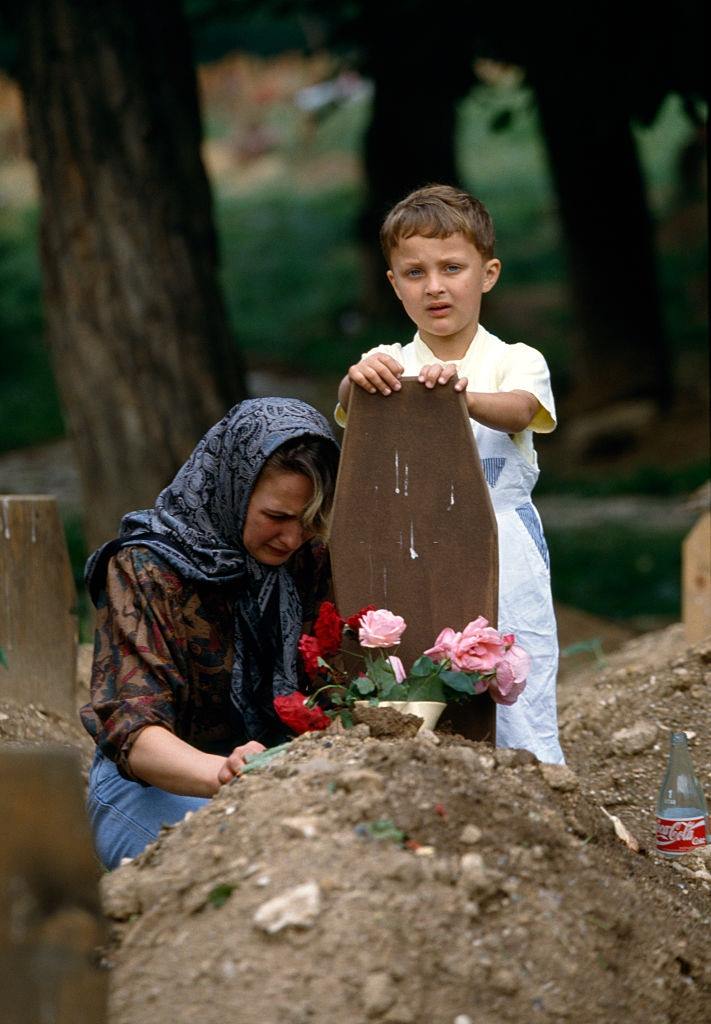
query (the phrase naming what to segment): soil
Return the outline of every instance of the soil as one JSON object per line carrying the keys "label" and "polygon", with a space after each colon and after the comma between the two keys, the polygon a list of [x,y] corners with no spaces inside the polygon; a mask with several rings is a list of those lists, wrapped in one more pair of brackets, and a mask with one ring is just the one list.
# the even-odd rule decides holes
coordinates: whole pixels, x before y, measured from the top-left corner
{"label": "soil", "polygon": [[[661,1024],[707,1022],[711,983],[708,937],[711,920],[711,847],[680,862],[661,859],[653,850],[654,802],[666,761],[668,729],[687,729],[696,770],[707,792],[711,789],[711,640],[688,650],[680,625],[630,640],[604,662],[579,665],[560,685],[560,723],[568,766],[543,766],[525,752],[496,750],[443,734],[375,738],[364,722],[351,731],[305,735],[267,765],[232,782],[203,810],[165,832],[143,855],[102,879],[102,896],[114,935],[103,956],[111,974],[110,1024],[224,1024],[225,1019],[241,1024],[494,1024],[568,1021]],[[2,704],[1,742],[44,743],[57,734],[50,712]],[[603,808],[619,818],[643,849],[636,854],[617,838]],[[81,731],[66,722],[63,741],[88,753]]]}

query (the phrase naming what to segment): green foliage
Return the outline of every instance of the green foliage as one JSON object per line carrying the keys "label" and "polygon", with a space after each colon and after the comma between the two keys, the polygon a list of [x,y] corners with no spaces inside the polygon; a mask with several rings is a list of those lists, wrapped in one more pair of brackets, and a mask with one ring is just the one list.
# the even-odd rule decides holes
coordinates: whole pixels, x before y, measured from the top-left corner
{"label": "green foliage", "polygon": [[48,352],[43,341],[43,324],[39,262],[37,252],[37,225],[35,211],[16,212],[0,212],[0,334],[3,354],[0,366],[0,451],[41,443],[63,434],[64,428]]}
{"label": "green foliage", "polygon": [[414,677],[429,677],[436,668],[435,663],[428,657],[423,655],[414,662],[409,674]]}
{"label": "green foliage", "polygon": [[355,678],[338,696],[332,694],[331,701],[340,708],[349,708],[355,701],[367,698],[371,704],[376,705],[381,701],[424,701],[449,702],[461,700],[475,693],[474,680],[465,673],[450,670],[445,663],[438,663],[423,655],[415,661],[404,681],[400,683],[396,681],[394,670],[383,653],[379,652],[374,656],[367,656],[366,661],[366,674]]}
{"label": "green foliage", "polygon": [[302,373],[339,372],[360,353],[363,339],[344,334],[343,317],[358,306],[360,282],[357,248],[354,239],[358,205],[356,194],[347,189],[332,189],[309,193],[289,193],[285,191],[265,191],[256,196],[223,198],[218,202],[223,271],[222,275],[229,316],[240,345],[253,364],[291,367]]}
{"label": "green foliage", "polygon": [[686,465],[675,467],[656,465],[641,465],[626,473],[615,474],[606,469],[604,475],[594,475],[590,471],[584,476],[575,475],[563,476],[549,470],[543,473],[537,488],[536,494],[574,494],[586,497],[609,497],[619,495],[646,495],[665,496],[686,495],[702,485],[709,478],[708,460],[696,460]]}
{"label": "green foliage", "polygon": [[1,647],[0,649],[0,666],[4,667],[4,668],[8,669],[9,667],[4,651]]}
{"label": "green foliage", "polygon": [[240,50],[266,57],[292,50],[308,50],[308,42],[302,19],[293,16],[275,15],[264,9],[264,4],[257,5],[246,0],[183,0],[183,6],[192,32],[196,59],[200,62],[214,61],[235,50]]}
{"label": "green foliage", "polygon": [[378,841],[387,841],[392,842],[398,845],[402,845],[407,838],[407,833],[397,827],[391,819],[380,819],[361,823],[355,827],[356,833],[367,838]]}
{"label": "green foliage", "polygon": [[249,756],[247,761],[240,770],[242,774],[247,774],[270,764],[272,760],[279,757],[284,753],[290,749],[290,741],[282,744],[269,748],[259,753]]}
{"label": "green foliage", "polygon": [[235,889],[234,885],[226,883],[222,883],[214,887],[210,892],[208,896],[208,902],[216,909],[222,908],[228,900]]}
{"label": "green foliage", "polygon": [[604,528],[546,529],[551,558],[553,592],[557,600],[605,617],[623,619],[632,615],[640,616],[678,618],[680,605],[680,551],[683,534],[676,531],[646,530],[641,526],[633,529],[608,523]]}
{"label": "green foliage", "polygon": [[466,674],[462,672],[452,671],[442,671],[440,677],[447,688],[466,695],[474,695],[474,688],[471,678]]}

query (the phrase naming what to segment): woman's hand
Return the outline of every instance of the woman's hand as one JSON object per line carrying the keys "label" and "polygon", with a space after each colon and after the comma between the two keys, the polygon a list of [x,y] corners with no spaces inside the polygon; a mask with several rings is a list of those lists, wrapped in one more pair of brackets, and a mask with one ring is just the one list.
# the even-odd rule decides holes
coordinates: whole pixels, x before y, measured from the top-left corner
{"label": "woman's hand", "polygon": [[[444,365],[437,363],[423,366],[419,372],[418,379],[419,383],[424,383],[427,388],[434,388],[436,384],[444,385],[448,384],[457,373],[457,369],[455,365],[450,363]],[[468,382],[467,378],[461,377],[456,382],[454,386],[455,392],[461,392],[466,389]]]}
{"label": "woman's hand", "polygon": [[242,768],[250,757],[265,750],[265,746],[257,741],[252,740],[243,745],[236,747],[225,761],[217,773],[217,777],[220,785],[224,785],[240,774]]}

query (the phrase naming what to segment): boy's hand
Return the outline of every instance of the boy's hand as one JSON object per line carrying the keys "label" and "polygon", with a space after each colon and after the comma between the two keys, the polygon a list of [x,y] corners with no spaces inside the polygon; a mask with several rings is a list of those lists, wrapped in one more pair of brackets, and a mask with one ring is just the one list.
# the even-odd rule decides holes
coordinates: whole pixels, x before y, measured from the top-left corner
{"label": "boy's hand", "polygon": [[[425,384],[426,387],[432,389],[436,384],[447,385],[457,373],[456,367],[452,363],[443,365],[439,364],[432,364],[422,367],[418,376],[418,381]],[[461,377],[456,382],[454,386],[455,392],[461,392],[466,389],[468,382],[467,378]]]}
{"label": "boy's hand", "polygon": [[391,356],[381,353],[374,353],[350,367],[347,376],[349,381],[372,394],[379,392],[385,396],[401,389],[401,384],[399,378],[403,373],[404,368]]}

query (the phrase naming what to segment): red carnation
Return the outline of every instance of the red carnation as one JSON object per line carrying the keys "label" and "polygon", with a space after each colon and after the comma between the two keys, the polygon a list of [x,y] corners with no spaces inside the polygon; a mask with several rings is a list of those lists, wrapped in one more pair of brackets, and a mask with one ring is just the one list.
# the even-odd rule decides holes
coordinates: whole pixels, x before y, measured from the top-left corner
{"label": "red carnation", "polygon": [[334,604],[329,601],[325,601],[321,604],[314,628],[314,633],[324,657],[337,652],[341,645],[342,634],[344,622],[338,613]]}
{"label": "red carnation", "polygon": [[304,633],[301,636],[298,645],[298,649],[303,660],[304,668],[308,676],[312,679],[319,673],[319,666],[318,662],[322,655],[318,640],[314,637]]}
{"label": "red carnation", "polygon": [[301,692],[295,692],[287,696],[279,696],[274,699],[274,707],[279,717],[293,732],[300,734],[311,731],[319,731],[327,728],[331,721],[319,706],[306,707],[307,698]]}
{"label": "red carnation", "polygon": [[374,604],[369,604],[363,608],[354,615],[345,620],[347,627],[356,632],[357,632],[360,626],[360,620],[367,612],[376,610]]}

